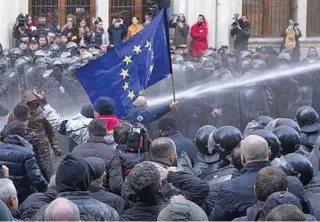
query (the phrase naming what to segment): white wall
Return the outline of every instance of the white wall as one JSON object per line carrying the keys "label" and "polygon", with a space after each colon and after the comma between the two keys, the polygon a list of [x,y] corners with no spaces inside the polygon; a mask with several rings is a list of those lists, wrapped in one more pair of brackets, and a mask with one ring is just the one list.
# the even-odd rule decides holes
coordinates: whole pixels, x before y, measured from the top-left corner
{"label": "white wall", "polygon": [[12,34],[12,30],[17,17],[19,13],[22,13],[27,14],[28,12],[28,0],[12,0],[8,1],[6,0],[2,0],[0,6],[0,19],[1,23],[0,30],[0,42],[3,46],[5,48],[11,48],[11,47],[13,43]]}
{"label": "white wall", "polygon": [[194,24],[196,23],[199,14],[203,14],[206,18],[208,22],[208,26],[209,32],[208,37],[209,47],[215,47],[216,37],[216,0],[173,0],[173,7],[174,14],[177,14],[182,13],[186,15],[187,21],[190,26],[190,27]]}
{"label": "white wall", "polygon": [[104,22],[105,29],[106,31],[108,27],[110,22],[109,21],[109,0],[96,0],[97,7],[96,14],[97,16],[101,17],[101,18]]}

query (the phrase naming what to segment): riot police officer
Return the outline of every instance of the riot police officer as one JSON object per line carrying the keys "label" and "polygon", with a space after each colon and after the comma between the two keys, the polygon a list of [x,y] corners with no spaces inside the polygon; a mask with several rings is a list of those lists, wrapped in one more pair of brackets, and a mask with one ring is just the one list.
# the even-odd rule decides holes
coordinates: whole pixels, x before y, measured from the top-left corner
{"label": "riot police officer", "polygon": [[276,136],[279,140],[281,144],[280,153],[281,155],[285,155],[291,153],[293,153],[299,150],[300,148],[301,143],[301,139],[300,136],[296,130],[288,126],[280,126],[272,130],[272,131]]}
{"label": "riot police officer", "polygon": [[259,136],[263,138],[267,141],[269,148],[270,152],[269,156],[269,160],[271,161],[277,157],[280,149],[281,145],[279,140],[275,134],[269,131],[265,130],[258,130],[250,133],[250,135],[255,135]]}
{"label": "riot police officer", "polygon": [[200,178],[202,178],[208,172],[212,172],[218,168],[219,160],[219,155],[215,147],[209,147],[214,149],[209,149],[208,142],[209,137],[212,133],[216,131],[215,127],[210,125],[206,125],[204,126],[203,126],[199,129],[198,130],[195,135],[195,143],[198,151],[197,156],[198,161],[195,165],[194,170],[196,175]]}
{"label": "riot police officer", "polygon": [[253,132],[259,130],[265,129],[266,126],[272,121],[273,121],[273,118],[268,116],[261,116],[252,121],[247,124],[246,128],[243,134],[245,138]]}
{"label": "riot police officer", "polygon": [[[242,141],[243,137],[239,129],[232,126],[223,126],[214,132],[209,136],[208,145],[208,150],[217,150],[219,156],[219,160],[218,169],[212,172],[208,172],[203,176],[203,180],[208,181],[209,184],[214,184],[231,179],[237,170],[234,167],[230,166],[231,160],[231,156],[234,150],[238,149],[241,141]],[[232,159],[232,163],[240,162],[240,159],[236,160]],[[241,156],[239,155],[237,158]]]}
{"label": "riot police officer", "polygon": [[299,125],[294,120],[286,118],[278,118],[268,123],[268,125],[264,128],[267,130],[271,131],[280,126],[287,126],[292,128],[295,129],[298,134],[301,135],[301,131]]}
{"label": "riot police officer", "polygon": [[296,120],[300,127],[301,131],[301,140],[302,144],[306,147],[309,152],[311,152],[315,144],[317,139],[320,134],[320,124],[318,123],[319,119],[318,113],[312,107],[308,106],[304,106],[304,107],[299,108],[296,114]]}
{"label": "riot police officer", "polygon": [[313,169],[312,165],[308,159],[302,155],[301,154],[291,153],[276,159],[271,162],[272,166],[280,168],[290,176],[294,176],[298,178],[304,186],[305,186],[310,183],[313,177]]}

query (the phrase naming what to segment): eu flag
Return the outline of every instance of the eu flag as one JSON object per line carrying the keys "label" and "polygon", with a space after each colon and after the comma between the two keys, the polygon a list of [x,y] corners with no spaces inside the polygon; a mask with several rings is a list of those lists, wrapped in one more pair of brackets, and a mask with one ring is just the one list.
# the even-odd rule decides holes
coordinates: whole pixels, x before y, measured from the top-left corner
{"label": "eu flag", "polygon": [[107,96],[113,99],[116,104],[116,108],[115,112],[118,117],[123,117],[126,113],[127,108],[133,101],[143,90],[168,76],[170,72],[170,56],[166,28],[164,10],[162,10],[154,20],[141,31],[125,42],[114,48],[109,52],[97,59],[77,70],[76,75],[89,97],[93,104],[98,97]]}

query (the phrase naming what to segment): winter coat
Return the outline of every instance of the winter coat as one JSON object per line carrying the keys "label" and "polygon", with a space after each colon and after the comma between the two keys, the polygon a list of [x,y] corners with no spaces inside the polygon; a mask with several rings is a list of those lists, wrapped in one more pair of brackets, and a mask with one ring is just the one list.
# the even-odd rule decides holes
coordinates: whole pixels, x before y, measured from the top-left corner
{"label": "winter coat", "polygon": [[20,218],[18,219],[25,221],[31,221],[39,210],[45,205],[49,204],[57,197],[57,193],[55,190],[49,189],[46,192],[42,193],[35,193],[31,195],[24,201],[20,204],[18,210],[20,214]]}
{"label": "winter coat", "polygon": [[214,207],[210,215],[210,220],[219,221],[233,220],[235,218],[247,215],[246,214],[246,209],[256,203],[256,199],[254,195],[254,190],[255,178],[260,169],[270,165],[269,161],[258,161],[247,164],[240,172],[240,176],[234,179],[223,182],[216,185],[217,194],[216,198],[216,202]]}
{"label": "winter coat", "polygon": [[84,143],[88,140],[89,136],[88,130],[87,128],[93,119],[89,118],[87,118],[79,114],[79,115],[70,120],[66,120],[54,109],[49,105],[47,105],[43,107],[43,112],[44,116],[49,122],[55,130],[56,130],[61,134],[67,136],[72,139],[78,144],[80,144]]}
{"label": "winter coat", "polygon": [[[117,221],[119,220],[119,216],[115,209],[106,204],[94,199],[90,196],[90,192],[86,191],[76,191],[72,192],[65,192],[59,193],[57,197],[62,197],[67,199],[74,203],[78,208],[79,209],[80,217],[81,221]],[[44,221],[45,210],[48,205],[45,205],[39,210],[33,219],[39,221]]]}
{"label": "winter coat", "polygon": [[108,192],[105,191],[103,186],[97,185],[96,185],[94,181],[90,184],[89,190],[92,198],[93,198],[112,207],[113,208],[118,212],[121,212],[126,209],[127,204],[126,203],[124,199],[117,195],[112,193]]}
{"label": "winter coat", "polygon": [[174,40],[173,44],[177,47],[184,45],[187,46],[187,38],[189,33],[190,27],[185,22],[181,28],[178,23],[171,23],[170,27],[175,28],[174,39]]}
{"label": "winter coat", "polygon": [[141,201],[136,202],[133,206],[126,210],[121,213],[120,214],[120,220],[123,221],[157,221],[158,214],[167,206],[168,202],[162,197],[161,193],[160,193],[153,197],[150,197],[150,203],[145,203]]}
{"label": "winter coat", "polygon": [[127,34],[128,30],[125,24],[122,24],[118,27],[114,26],[116,25],[111,25],[108,29],[109,36],[109,40],[110,44],[114,46],[115,47],[122,43],[124,39]]}
{"label": "winter coat", "polygon": [[208,48],[208,43],[207,39],[208,31],[207,23],[205,22],[200,25],[198,24],[197,23],[192,26],[190,34],[193,39],[190,47],[190,51],[192,56],[195,57],[200,57]]}
{"label": "winter coat", "polygon": [[108,42],[108,38],[107,34],[104,29],[100,30],[95,30],[92,34],[92,44],[96,45],[94,46],[99,46],[103,44],[107,44]]}
{"label": "winter coat", "polygon": [[185,151],[188,155],[192,162],[192,164],[195,164],[197,161],[197,149],[194,142],[191,140],[185,137],[178,131],[173,131],[164,136],[168,137],[175,143],[177,155],[180,156],[181,156],[182,151]]}
{"label": "winter coat", "polygon": [[231,35],[232,37],[236,36],[234,44],[234,50],[241,51],[248,50],[248,43],[251,33],[251,25],[248,23],[247,22],[241,30],[240,30],[237,28],[232,29],[231,31]]}
{"label": "winter coat", "polygon": [[[154,161],[145,161],[142,163],[149,163],[154,165],[160,173],[160,178],[163,186],[162,189],[162,196],[169,200],[171,196],[180,194],[184,196],[189,200],[201,206],[207,197],[209,190],[209,185],[205,182],[194,176],[186,172],[168,172],[168,168],[170,166],[163,163],[158,162]],[[121,192],[122,197],[127,200],[130,195],[134,195],[134,192],[130,189],[130,185],[126,177]]]}
{"label": "winter coat", "polygon": [[127,38],[128,39],[135,35],[136,34],[143,29],[143,26],[140,24],[136,24],[138,25],[130,25],[128,29]]}
{"label": "winter coat", "polygon": [[309,184],[305,186],[305,192],[311,207],[313,215],[314,215],[319,222],[320,219],[320,210],[319,206],[320,190],[320,174],[318,171],[314,176],[312,180]]}
{"label": "winter coat", "polygon": [[[209,191],[209,187],[207,183],[198,179],[187,173],[183,172],[168,172],[167,182],[176,188],[180,190],[180,194],[196,204],[201,205],[206,198]],[[159,193],[153,197],[150,197],[150,202],[146,203],[141,201],[137,201],[134,205],[127,210],[120,214],[120,219],[123,221],[128,221],[132,220],[137,221],[155,221],[158,215],[161,211],[168,203],[166,199],[164,199],[163,193],[161,194]],[[162,172],[166,170],[163,164],[152,162],[148,162],[155,164],[157,168],[161,170]],[[175,194],[179,194],[178,190]],[[162,178],[164,175],[162,173]]]}
{"label": "winter coat", "polygon": [[[299,40],[302,36],[301,30],[299,28],[295,27],[295,39],[296,45],[291,54],[291,61],[294,62],[300,62],[300,40]],[[282,31],[281,36],[283,39],[282,44],[281,42],[280,52],[284,49],[285,49],[286,40],[287,34],[287,29],[286,29]]]}
{"label": "winter coat", "polygon": [[[81,157],[71,154],[66,154],[61,161],[58,167],[56,174],[56,189],[58,193],[57,197],[63,197],[68,199],[74,203],[78,207],[80,214],[81,221],[100,221],[119,220],[118,215],[116,211],[111,207],[95,199],[90,196],[89,187],[92,181],[91,180],[94,175],[87,161]],[[40,209],[34,219],[43,221],[44,214],[46,207],[46,206]]]}
{"label": "winter coat", "polygon": [[89,157],[97,157],[103,159],[105,162],[107,176],[106,176],[108,188],[112,193],[120,194],[122,183],[123,185],[123,178],[122,173],[121,164],[118,151],[114,149],[114,143],[109,143],[102,137],[93,136],[88,139],[87,143],[81,144],[74,148],[72,152],[74,154],[80,156],[84,158]]}
{"label": "winter coat", "polygon": [[130,123],[133,124],[138,123],[138,122],[146,126],[146,125],[151,123],[162,117],[164,115],[171,111],[169,105],[164,105],[159,107],[153,108],[143,109],[133,105],[129,107],[126,117],[124,119]]}
{"label": "winter coat", "polygon": [[32,150],[32,146],[25,140],[21,137],[16,135],[9,135],[3,140],[5,144],[0,144],[0,165],[6,165],[9,169],[9,177],[13,182],[17,190],[19,201],[23,201],[30,195],[36,191],[41,192],[45,191],[47,188],[47,181],[43,176],[39,167],[36,160],[34,152]]}
{"label": "winter coat", "polygon": [[[138,153],[134,152],[129,152],[127,145],[117,145],[116,149],[119,151],[119,155],[121,164],[122,170],[124,177],[126,177],[134,166],[134,165],[138,164]],[[143,150],[144,151],[140,153],[140,162],[146,161],[150,159],[149,153],[147,151]]]}

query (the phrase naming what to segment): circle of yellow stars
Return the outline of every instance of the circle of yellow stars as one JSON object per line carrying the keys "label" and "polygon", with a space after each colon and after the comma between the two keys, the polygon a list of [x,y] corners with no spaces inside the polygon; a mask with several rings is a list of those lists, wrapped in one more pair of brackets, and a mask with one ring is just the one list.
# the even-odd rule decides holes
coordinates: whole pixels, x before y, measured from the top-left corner
{"label": "circle of yellow stars", "polygon": [[[128,90],[128,96],[132,101],[136,96],[133,90],[131,92],[129,89],[129,82],[125,81],[123,86],[122,87],[124,91],[126,91]],[[121,75],[124,80],[126,79],[126,77],[130,77],[129,70],[130,69],[121,69],[120,77]],[[127,66],[131,63],[133,63],[132,60],[132,56],[129,56],[125,55],[125,57],[123,61]],[[134,49],[132,51],[136,53],[136,55],[137,55],[142,52],[141,47],[141,45],[135,46],[137,45],[134,45]],[[146,48],[148,48],[148,50],[152,51],[152,48],[151,41],[146,41],[145,49]],[[152,73],[154,69],[154,65],[152,63],[149,68],[150,73]],[[138,93],[140,95],[144,92],[142,91]]]}

